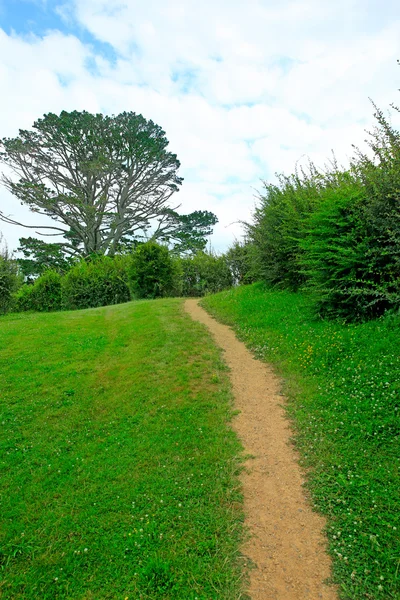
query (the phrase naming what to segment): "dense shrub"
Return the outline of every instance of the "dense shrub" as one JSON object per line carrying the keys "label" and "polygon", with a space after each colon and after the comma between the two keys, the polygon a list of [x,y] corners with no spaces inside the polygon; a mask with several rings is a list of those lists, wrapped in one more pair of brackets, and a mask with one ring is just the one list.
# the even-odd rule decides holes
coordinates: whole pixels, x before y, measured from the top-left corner
{"label": "dense shrub", "polygon": [[49,312],[61,309],[61,278],[60,274],[52,270],[48,270],[31,285],[26,284],[22,286],[15,296],[15,300],[16,310],[21,311],[34,310],[32,311]]}
{"label": "dense shrub", "polygon": [[257,262],[257,256],[254,244],[248,242],[242,243],[236,241],[228,250],[224,255],[227,264],[231,272],[234,285],[235,284],[247,284],[252,283],[258,280],[260,276],[259,269]]}
{"label": "dense shrub", "polygon": [[14,307],[17,312],[31,311],[36,311],[36,304],[34,298],[34,284],[25,284],[18,289],[18,290],[14,296]]}
{"label": "dense shrub", "polygon": [[224,256],[217,256],[208,253],[200,252],[193,256],[180,259],[180,264],[182,284],[182,296],[203,296],[209,293],[215,293],[231,287],[233,283],[232,273]]}
{"label": "dense shrub", "polygon": [[307,223],[307,237],[300,243],[304,251],[303,262],[308,275],[310,285],[317,293],[318,308],[322,314],[354,320],[374,318],[384,313],[388,308],[400,308],[400,134],[387,123],[381,112],[377,111],[378,126],[371,135],[370,146],[373,152],[368,156],[359,152],[352,165],[351,172],[341,174],[339,187],[334,190],[326,188],[323,193],[323,201]]}
{"label": "dense shrub", "polygon": [[362,218],[368,230],[368,244],[367,253],[369,277],[371,288],[375,297],[371,306],[374,315],[380,315],[386,307],[400,308],[400,132],[394,129],[387,121],[381,111],[377,109],[375,115],[378,125],[370,136],[369,145],[373,153],[373,157],[360,153],[353,167],[363,186],[367,200],[363,209]]}
{"label": "dense shrub", "polygon": [[4,314],[13,308],[13,295],[21,284],[21,280],[18,274],[18,268],[16,263],[9,254],[7,250],[3,250],[0,254],[0,314]]}
{"label": "dense shrub", "polygon": [[177,272],[176,264],[171,257],[167,248],[151,241],[138,246],[133,254],[129,271],[129,278],[131,290],[133,295],[138,298],[152,298],[176,295],[178,273]]}
{"label": "dense shrub", "polygon": [[94,257],[89,261],[82,261],[71,268],[62,279],[62,308],[67,309],[81,309],[122,303],[130,300],[130,292],[128,282],[128,266],[131,258],[124,256],[119,256],[112,258],[105,256]]}
{"label": "dense shrub", "polygon": [[171,296],[201,296],[207,293],[218,292],[231,286],[233,281],[232,273],[225,257],[219,257],[201,252],[189,258],[173,258],[166,247],[153,242],[147,242],[136,247],[132,254],[112,257],[102,256],[94,256],[75,264],[66,274],[61,275],[54,271],[48,270],[32,284],[25,284],[15,295],[15,304],[18,311],[32,310],[36,311],[67,310],[83,309],[108,305],[129,301],[131,297],[140,298],[153,298]]}
{"label": "dense shrub", "polygon": [[251,224],[247,225],[247,232],[255,252],[256,270],[264,281],[275,286],[294,290],[300,287],[311,289],[316,299],[318,311],[325,316],[355,320],[375,318],[387,310],[400,308],[400,133],[392,127],[380,110],[376,109],[377,126],[369,136],[369,153],[357,152],[348,170],[338,169],[334,162],[325,172],[318,171],[312,164],[308,172],[301,171],[289,176],[280,176],[276,185],[265,184]]}
{"label": "dense shrub", "polygon": [[61,309],[61,277],[59,273],[50,270],[44,273],[38,280],[36,280],[33,287],[34,289],[38,311],[43,311],[47,312]]}
{"label": "dense shrub", "polygon": [[296,290],[306,280],[301,267],[301,260],[302,250],[300,242],[305,236],[305,221],[319,203],[321,198],[321,192],[327,184],[334,184],[334,175],[320,173],[311,163],[308,172],[301,170],[290,176],[278,175],[278,184],[274,185],[264,182],[264,189],[259,195],[260,204],[255,210],[253,223],[247,226],[248,236],[255,248],[255,258],[256,270],[264,281],[274,286]]}
{"label": "dense shrub", "polygon": [[347,183],[343,182],[341,187],[336,189],[326,189],[321,206],[307,219],[307,236],[299,242],[303,249],[302,262],[308,280],[307,287],[314,292],[318,310],[324,316],[351,318],[367,317],[372,314],[371,308],[376,298],[373,285],[368,256],[370,241],[368,226],[363,216],[365,205],[365,192],[361,183],[349,175]]}

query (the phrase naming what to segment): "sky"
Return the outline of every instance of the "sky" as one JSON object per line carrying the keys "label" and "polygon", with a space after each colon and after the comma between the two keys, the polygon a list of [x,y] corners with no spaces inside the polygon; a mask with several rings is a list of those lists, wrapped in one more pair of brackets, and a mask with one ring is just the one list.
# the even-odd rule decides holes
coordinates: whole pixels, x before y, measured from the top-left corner
{"label": "sky", "polygon": [[[397,0],[235,0],[59,0],[0,0],[0,138],[17,136],[19,128],[27,129],[45,113],[78,110],[108,114],[132,111],[156,122],[165,130],[170,150],[179,156],[184,183],[173,199],[182,214],[198,210],[212,210],[220,220],[211,239],[211,248],[220,253],[244,234],[240,221],[250,221],[263,181],[274,182],[276,172],[292,173],[297,165],[309,158],[321,167],[330,159],[332,149],[341,164],[346,165],[353,152],[352,145],[361,146],[374,125],[372,100],[386,112],[392,103],[400,104],[400,5]],[[31,225],[43,223],[0,186],[0,206],[9,214]],[[21,236],[36,235],[34,231],[0,223],[0,229],[10,249],[15,249]]]}

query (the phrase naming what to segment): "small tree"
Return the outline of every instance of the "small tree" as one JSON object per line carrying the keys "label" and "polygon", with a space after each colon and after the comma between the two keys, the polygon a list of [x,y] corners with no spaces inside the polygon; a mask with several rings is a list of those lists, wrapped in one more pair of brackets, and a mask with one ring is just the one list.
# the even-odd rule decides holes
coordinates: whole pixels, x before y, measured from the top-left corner
{"label": "small tree", "polygon": [[64,251],[61,243],[47,243],[41,240],[31,237],[19,239],[20,245],[17,250],[23,254],[24,258],[16,258],[17,262],[23,274],[28,278],[33,278],[44,273],[50,269],[61,274],[67,271],[73,265],[73,259]]}
{"label": "small tree", "polygon": [[130,283],[133,294],[139,298],[153,298],[171,295],[176,285],[176,270],[172,259],[167,248],[154,242],[148,242],[139,246],[132,256],[132,263],[130,269]]}

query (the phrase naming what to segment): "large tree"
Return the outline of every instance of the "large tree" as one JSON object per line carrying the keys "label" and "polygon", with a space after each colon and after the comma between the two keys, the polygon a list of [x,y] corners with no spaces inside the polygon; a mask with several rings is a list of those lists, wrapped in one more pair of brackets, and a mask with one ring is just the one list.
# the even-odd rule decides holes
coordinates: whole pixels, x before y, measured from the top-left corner
{"label": "large tree", "polygon": [[179,215],[170,204],[170,198],[178,190],[183,180],[177,173],[180,164],[175,154],[167,151],[168,141],[161,127],[139,115],[128,111],[114,117],[75,111],[70,113],[64,111],[58,116],[51,113],[36,121],[31,130],[20,130],[17,138],[6,138],[0,141],[0,161],[12,170],[12,175],[2,175],[2,182],[21,203],[28,206],[32,212],[49,217],[55,221],[54,225],[46,223],[39,227],[21,223],[0,209],[0,220],[33,229],[42,235],[63,236],[62,249],[71,255],[89,255],[93,253],[113,254],[136,240],[159,239],[181,243],[182,250],[195,250],[217,221],[214,214],[199,210],[189,215]]}

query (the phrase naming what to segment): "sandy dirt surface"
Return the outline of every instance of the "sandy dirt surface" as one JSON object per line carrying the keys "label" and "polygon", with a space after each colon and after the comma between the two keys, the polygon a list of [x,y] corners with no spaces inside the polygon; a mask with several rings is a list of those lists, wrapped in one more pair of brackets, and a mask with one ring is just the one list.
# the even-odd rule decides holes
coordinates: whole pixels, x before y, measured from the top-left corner
{"label": "sandy dirt surface", "polygon": [[253,457],[247,463],[242,478],[246,523],[251,535],[242,551],[256,566],[250,572],[250,586],[248,592],[253,600],[337,600],[335,589],[323,583],[330,575],[330,560],[325,551],[326,541],[323,534],[324,520],[313,511],[307,502],[302,486],[304,481],[295,450],[290,442],[291,430],[283,409],[279,380],[268,365],[255,359],[230,328],[217,322],[198,306],[198,301],[190,299],[185,302],[185,308],[192,318],[206,325],[211,332],[216,342],[224,351],[225,361],[230,368],[236,409],[241,413],[233,420],[233,427],[240,437],[246,453]]}

